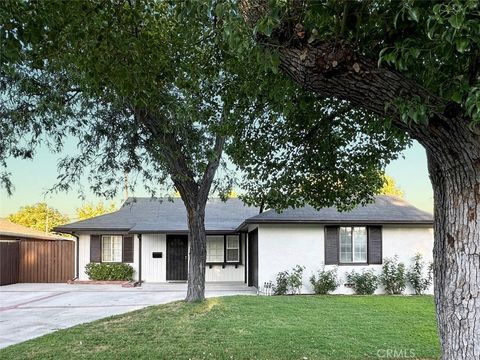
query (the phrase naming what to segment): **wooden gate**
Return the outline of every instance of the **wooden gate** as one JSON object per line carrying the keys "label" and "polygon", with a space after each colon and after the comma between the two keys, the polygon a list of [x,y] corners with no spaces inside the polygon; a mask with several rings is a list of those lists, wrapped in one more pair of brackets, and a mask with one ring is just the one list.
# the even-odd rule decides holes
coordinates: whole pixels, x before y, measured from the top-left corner
{"label": "wooden gate", "polygon": [[75,245],[74,241],[62,240],[35,240],[24,239],[13,241],[0,241],[0,285],[5,285],[19,282],[30,283],[57,283],[66,282],[74,278],[75,274]]}
{"label": "wooden gate", "polygon": [[13,284],[18,282],[19,266],[19,241],[0,241],[0,286],[3,285]]}
{"label": "wooden gate", "polygon": [[30,283],[57,283],[66,282],[74,278],[75,274],[75,243],[72,241],[28,240],[22,240],[20,243],[19,282]]}

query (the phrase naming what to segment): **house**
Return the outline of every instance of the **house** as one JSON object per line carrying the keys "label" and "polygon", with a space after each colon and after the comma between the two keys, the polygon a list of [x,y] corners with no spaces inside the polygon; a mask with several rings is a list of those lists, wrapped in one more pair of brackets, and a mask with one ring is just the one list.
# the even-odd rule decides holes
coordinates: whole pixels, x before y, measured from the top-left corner
{"label": "house", "polygon": [[[218,199],[210,199],[207,205],[205,222],[207,242],[206,282],[244,282],[257,288],[266,282],[274,280],[278,272],[290,269],[298,264],[305,266],[303,292],[312,292],[308,280],[311,274],[324,266],[328,268],[337,266],[341,280],[348,271],[369,268],[380,271],[383,258],[398,255],[400,261],[409,264],[412,257],[419,251],[427,261],[432,259],[433,235],[433,220],[431,215],[416,208],[399,198],[378,195],[374,204],[358,207],[349,212],[339,212],[334,208],[325,208],[318,211],[309,206],[294,209],[290,208],[280,213],[271,210],[260,213],[257,208],[245,206],[240,199],[230,199],[224,203]],[[87,279],[84,269],[89,262],[128,262],[134,267],[136,280],[152,282],[186,281],[188,260],[188,233],[186,209],[180,199],[129,198],[117,212],[58,227],[54,230],[74,234],[78,239],[78,276],[80,280]],[[352,290],[342,285],[336,292],[349,294]]]}
{"label": "house", "polygon": [[49,234],[14,223],[5,218],[0,218],[0,285],[6,285],[19,282],[28,283],[65,282],[74,277],[75,251],[75,246],[74,239]]}

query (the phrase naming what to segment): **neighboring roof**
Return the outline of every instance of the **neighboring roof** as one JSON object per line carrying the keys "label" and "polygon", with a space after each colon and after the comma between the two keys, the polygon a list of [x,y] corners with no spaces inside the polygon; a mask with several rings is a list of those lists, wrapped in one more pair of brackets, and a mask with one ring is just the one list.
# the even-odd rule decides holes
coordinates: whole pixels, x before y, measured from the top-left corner
{"label": "neighboring roof", "polygon": [[[187,219],[187,213],[181,198],[128,198],[118,211],[108,214],[77,222],[61,226],[55,228],[56,231],[64,232],[81,231],[124,231],[134,233],[175,232],[188,232]],[[229,199],[225,202],[217,198],[209,199],[206,207],[205,224],[206,232],[233,232],[246,219],[259,213],[256,207],[247,207],[240,199]]]}
{"label": "neighboring roof", "polygon": [[[258,215],[258,208],[246,206],[240,199],[229,199],[225,202],[215,198],[209,200],[206,207],[205,226],[207,233],[244,231],[247,224],[277,223],[314,223],[335,225],[340,224],[404,224],[433,225],[433,215],[416,208],[400,198],[385,196],[377,196],[375,203],[364,206],[359,206],[349,212],[340,212],[333,208],[325,208],[317,211],[312,206],[306,206],[302,208],[289,208],[280,213],[271,209]],[[63,232],[88,231],[113,231],[137,233],[182,232],[188,232],[186,208],[180,198],[128,198],[118,211],[73,223],[56,227],[55,231]]]}
{"label": "neighboring roof", "polygon": [[73,240],[59,236],[49,234],[14,223],[9,220],[5,218],[0,218],[0,240],[2,236],[24,238],[28,238],[44,240]]}
{"label": "neighboring roof", "polygon": [[244,224],[279,223],[313,223],[337,225],[342,224],[363,224],[367,225],[380,224],[420,224],[429,225],[433,224],[433,216],[429,213],[418,209],[411,205],[401,198],[389,196],[376,196],[376,202],[363,206],[359,206],[348,212],[339,212],[333,207],[316,210],[312,206],[307,206],[300,208],[289,208],[280,213],[273,210],[269,210],[245,220]]}

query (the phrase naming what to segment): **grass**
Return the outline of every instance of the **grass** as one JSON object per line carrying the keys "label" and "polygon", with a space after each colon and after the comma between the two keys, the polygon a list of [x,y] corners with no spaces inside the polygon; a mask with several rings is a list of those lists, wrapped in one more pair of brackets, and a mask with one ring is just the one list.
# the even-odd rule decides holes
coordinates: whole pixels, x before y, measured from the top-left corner
{"label": "grass", "polygon": [[63,330],[0,350],[0,359],[209,359],[358,359],[399,358],[436,359],[440,355],[436,327],[433,298],[428,296],[413,297],[393,296],[290,296],[269,297],[236,296],[210,299],[202,303],[192,304],[178,302],[152,307]]}

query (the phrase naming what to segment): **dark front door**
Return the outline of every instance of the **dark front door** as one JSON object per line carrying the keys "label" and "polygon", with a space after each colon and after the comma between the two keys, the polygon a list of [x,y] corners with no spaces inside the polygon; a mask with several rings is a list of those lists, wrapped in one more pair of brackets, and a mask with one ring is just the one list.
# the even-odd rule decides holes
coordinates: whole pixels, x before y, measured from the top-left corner
{"label": "dark front door", "polygon": [[258,229],[256,229],[249,233],[248,234],[248,286],[254,286],[258,288]]}
{"label": "dark front door", "polygon": [[166,266],[166,281],[187,281],[188,261],[188,235],[167,235]]}

